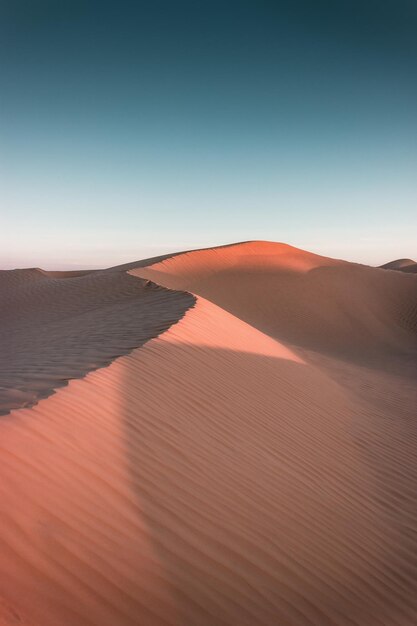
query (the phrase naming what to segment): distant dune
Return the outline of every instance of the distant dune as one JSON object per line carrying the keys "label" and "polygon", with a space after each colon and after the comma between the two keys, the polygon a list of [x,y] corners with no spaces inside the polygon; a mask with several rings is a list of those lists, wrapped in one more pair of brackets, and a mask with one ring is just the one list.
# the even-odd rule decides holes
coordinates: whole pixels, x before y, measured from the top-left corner
{"label": "distant dune", "polygon": [[410,259],[399,259],[385,264],[380,267],[386,269],[398,270],[405,272],[417,273],[417,262]]}
{"label": "distant dune", "polygon": [[313,348],[320,352],[349,354],[367,360],[375,353],[379,356],[385,346],[410,347],[410,332],[416,332],[417,317],[415,280],[383,273],[373,268],[318,256],[286,245],[266,242],[250,242],[236,246],[216,248],[183,254],[139,270],[131,270],[132,274],[148,278],[171,289],[186,290],[206,298],[272,336],[302,347]]}
{"label": "distant dune", "polygon": [[64,276],[31,269],[0,274],[1,342],[0,396],[4,414],[0,421],[0,625],[21,623],[33,626],[354,626],[414,626],[417,622],[417,442],[415,425],[417,401],[417,276],[411,272],[392,272],[315,255],[277,242],[248,242],[152,259],[95,272]]}

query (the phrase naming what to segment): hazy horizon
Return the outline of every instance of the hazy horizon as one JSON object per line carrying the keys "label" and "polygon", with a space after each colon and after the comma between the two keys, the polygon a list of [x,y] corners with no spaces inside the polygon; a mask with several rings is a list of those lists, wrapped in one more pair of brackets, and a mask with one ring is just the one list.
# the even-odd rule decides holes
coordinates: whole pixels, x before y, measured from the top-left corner
{"label": "hazy horizon", "polygon": [[[0,270],[38,268],[50,271],[66,271],[88,269],[102,269],[127,263],[172,253],[189,251],[220,246],[225,246],[242,242],[233,241],[221,242],[205,245],[181,246],[176,248],[157,246],[143,246],[135,256],[133,249],[131,252],[121,252],[120,250],[103,258],[103,263],[98,264],[85,262],[81,263],[74,260],[73,262],[63,261],[59,259],[59,255],[56,256],[54,261],[49,262],[47,261],[43,264],[36,263],[36,259],[33,256],[34,262],[26,265],[14,265],[10,262],[6,262],[5,265],[0,267]],[[412,258],[406,255],[393,255],[389,258],[383,258],[374,262],[365,259],[359,256],[349,255],[338,253],[337,246],[331,244],[325,245],[321,248],[318,247],[314,248],[306,246],[298,246],[288,241],[277,241],[277,243],[284,243],[304,250],[312,253],[329,257],[372,266],[379,266],[385,263],[402,258]]]}
{"label": "hazy horizon", "polygon": [[406,0],[300,3],[260,1],[221,2],[74,2],[68,5],[40,0],[2,3],[0,10],[0,77],[3,91],[0,107],[0,199],[3,223],[0,233],[0,268],[40,266],[49,269],[110,266],[168,252],[255,239],[280,241],[321,254],[376,265],[401,257],[417,258],[417,80],[417,5]]}

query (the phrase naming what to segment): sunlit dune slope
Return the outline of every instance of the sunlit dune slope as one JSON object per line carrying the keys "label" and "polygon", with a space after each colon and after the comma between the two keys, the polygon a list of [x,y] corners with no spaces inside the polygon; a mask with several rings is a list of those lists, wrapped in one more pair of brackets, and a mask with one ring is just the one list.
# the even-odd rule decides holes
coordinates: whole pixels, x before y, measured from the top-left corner
{"label": "sunlit dune slope", "polygon": [[338,385],[276,341],[201,298],[177,325],[132,353],[60,390],[31,409],[15,411],[1,423],[1,479],[0,558],[2,593],[18,615],[29,615],[38,626],[231,624],[342,625],[413,624],[417,608],[415,592],[415,535],[404,530],[414,522],[411,500],[398,509],[397,498],[411,497],[417,476],[415,439],[410,437],[412,424],[389,422],[383,414],[352,403],[352,398]]}
{"label": "sunlit dune slope", "polygon": [[131,271],[135,274],[149,278],[169,288],[186,290],[206,298],[272,336],[295,345],[331,354],[369,358],[374,353],[387,349],[408,350],[411,344],[415,345],[415,334],[417,322],[417,282],[414,277],[394,274],[366,266],[335,260],[309,253],[284,244],[265,242],[250,242],[242,244],[186,253],[145,268]]}

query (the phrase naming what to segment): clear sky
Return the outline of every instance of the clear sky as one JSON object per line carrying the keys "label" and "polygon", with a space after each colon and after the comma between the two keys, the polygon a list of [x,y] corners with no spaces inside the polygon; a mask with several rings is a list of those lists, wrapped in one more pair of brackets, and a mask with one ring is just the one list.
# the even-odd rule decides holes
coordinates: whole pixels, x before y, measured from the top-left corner
{"label": "clear sky", "polygon": [[287,0],[210,0],[88,1],[0,0],[0,268],[38,266],[49,268],[113,265],[170,251],[252,239],[275,240],[333,256],[377,264],[400,257],[417,257],[417,2],[413,0]]}

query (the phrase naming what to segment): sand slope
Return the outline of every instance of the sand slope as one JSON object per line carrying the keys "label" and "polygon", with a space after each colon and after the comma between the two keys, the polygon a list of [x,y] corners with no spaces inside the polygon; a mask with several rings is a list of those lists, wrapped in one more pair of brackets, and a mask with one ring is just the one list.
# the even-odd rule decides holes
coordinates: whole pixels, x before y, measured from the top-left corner
{"label": "sand slope", "polygon": [[130,273],[149,278],[169,288],[186,290],[211,300],[222,307],[272,336],[299,346],[327,353],[369,360],[380,355],[385,349],[408,350],[416,347],[417,309],[417,282],[414,277],[384,272],[374,268],[321,257],[286,245],[268,242],[249,242],[238,246],[223,247],[184,254]]}
{"label": "sand slope", "polygon": [[384,269],[389,269],[412,273],[417,273],[417,262],[410,259],[398,259],[391,262],[385,264],[380,267]]}
{"label": "sand slope", "polygon": [[37,269],[0,271],[0,415],[13,408],[30,405],[73,378],[79,378],[89,371],[107,364],[119,355],[124,354],[165,330],[181,317],[195,299],[190,295],[173,292],[131,277],[122,271],[112,273],[100,272],[47,272]]}
{"label": "sand slope", "polygon": [[[13,411],[0,422],[0,621],[38,626],[216,625],[302,625],[413,626],[417,621],[417,440],[415,436],[416,380],[415,335],[416,277],[326,259],[277,244],[257,242],[180,255],[149,267],[129,266],[131,282],[149,279],[171,289],[187,289],[198,297],[179,322],[141,347],[59,390],[33,407]],[[164,309],[173,312],[167,298]]]}

